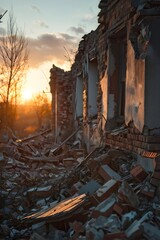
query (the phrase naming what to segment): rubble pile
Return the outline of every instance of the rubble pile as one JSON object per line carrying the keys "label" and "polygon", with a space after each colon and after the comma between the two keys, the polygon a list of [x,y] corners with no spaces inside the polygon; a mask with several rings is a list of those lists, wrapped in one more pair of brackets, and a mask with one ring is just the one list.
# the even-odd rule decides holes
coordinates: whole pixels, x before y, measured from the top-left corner
{"label": "rubble pile", "polygon": [[137,236],[140,239],[159,239],[160,233],[160,184],[159,170],[160,168],[158,159],[154,172],[147,172],[138,162],[136,158],[132,153],[116,149],[112,149],[107,146],[94,149],[89,155],[74,142],[66,141],[60,145],[52,145],[48,135],[39,135],[38,137],[26,139],[22,141],[10,141],[6,144],[0,144],[0,175],[1,179],[0,186],[0,239],[12,239],[49,240],[54,239],[58,240],[65,239],[92,239],[96,240],[103,239],[135,239]]}

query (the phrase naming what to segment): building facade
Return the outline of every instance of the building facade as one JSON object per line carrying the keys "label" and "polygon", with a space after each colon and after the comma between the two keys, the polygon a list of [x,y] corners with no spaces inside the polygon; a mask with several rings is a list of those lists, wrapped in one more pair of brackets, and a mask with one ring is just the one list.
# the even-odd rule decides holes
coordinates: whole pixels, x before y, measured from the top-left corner
{"label": "building facade", "polygon": [[[93,146],[98,146],[106,143],[112,146],[117,146],[141,154],[145,151],[160,151],[160,96],[159,92],[160,86],[159,76],[160,58],[159,32],[158,28],[160,21],[160,1],[144,0],[101,0],[99,4],[100,12],[98,16],[98,20],[99,24],[96,30],[91,32],[83,37],[79,45],[79,48],[70,72],[72,82],[69,94],[71,94],[72,98],[70,102],[73,106],[69,108],[74,111],[67,117],[72,120],[74,127],[81,121],[83,129],[83,139],[89,152]],[[51,84],[52,82],[52,69],[51,71]]]}

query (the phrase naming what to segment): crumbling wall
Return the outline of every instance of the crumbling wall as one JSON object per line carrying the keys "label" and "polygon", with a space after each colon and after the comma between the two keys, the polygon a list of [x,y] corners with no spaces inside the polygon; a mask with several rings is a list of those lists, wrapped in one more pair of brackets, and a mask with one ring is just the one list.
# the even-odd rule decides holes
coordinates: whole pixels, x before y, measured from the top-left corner
{"label": "crumbling wall", "polygon": [[143,131],[144,123],[144,102],[145,82],[145,75],[144,77],[145,71],[145,61],[141,59],[135,59],[135,53],[131,44],[129,40],[128,42],[127,57],[127,63],[126,84],[126,97],[125,118],[125,122],[128,126],[129,122],[133,121],[136,128],[142,132]]}
{"label": "crumbling wall", "polygon": [[108,84],[107,73],[105,73],[103,78],[102,78],[100,82],[101,92],[101,100],[102,108],[101,106],[102,110],[101,109],[102,116],[102,130],[105,130],[106,122],[107,122],[108,104],[107,105],[108,101]]}
{"label": "crumbling wall", "polygon": [[[51,70],[51,78],[55,79],[55,90],[52,86],[53,100],[53,115],[58,128],[57,136],[63,132],[65,126],[75,120],[75,127],[79,123],[79,119],[83,117],[83,130],[84,140],[88,149],[92,144],[97,145],[101,144],[104,139],[105,134],[105,130],[111,130],[125,123],[129,127],[131,122],[138,132],[143,133],[146,128],[148,134],[155,133],[155,129],[160,130],[159,121],[160,113],[157,102],[160,102],[160,96],[158,92],[160,85],[158,72],[160,60],[160,49],[158,40],[160,33],[156,33],[159,25],[159,20],[160,10],[155,8],[160,6],[160,4],[156,1],[101,0],[99,6],[100,10],[98,21],[100,23],[97,29],[83,36],[82,40],[79,45],[78,51],[75,57],[75,61],[71,69],[71,73],[66,73],[62,70]],[[56,91],[63,92],[63,96],[56,95]],[[73,78],[75,82],[67,80]],[[60,101],[61,96],[63,100]],[[56,110],[58,106],[59,110]]]}
{"label": "crumbling wall", "polygon": [[73,97],[74,86],[72,77],[71,72],[66,72],[62,69],[58,68],[53,65],[52,69],[50,71],[51,75],[50,76],[50,84],[52,96],[52,120],[53,128],[55,135],[56,141],[61,141],[65,138],[68,137],[73,130],[73,123],[74,119],[73,108],[73,102],[72,95]]}
{"label": "crumbling wall", "polygon": [[[104,101],[103,104],[107,110],[106,121],[106,129],[111,130],[124,122],[124,107],[122,103],[122,99],[121,97],[122,93],[121,86],[120,86],[123,76],[120,75],[124,72],[126,61],[126,55],[127,31],[127,23],[129,16],[134,10],[131,2],[126,0],[124,1],[116,1],[118,0],[110,1],[106,1],[102,0],[104,1],[100,1],[99,7],[101,10],[99,14],[99,24],[100,22],[99,30],[99,34],[104,36],[105,46],[105,58],[104,63],[106,74],[105,80],[107,81],[104,90],[107,86],[107,96],[106,107]],[[122,57],[122,45],[124,47],[123,60]],[[125,99],[125,87],[123,93]],[[99,56],[101,52],[101,49],[99,49]],[[104,78],[103,80],[103,86],[104,84]]]}
{"label": "crumbling wall", "polygon": [[[145,63],[146,61],[145,76],[146,85],[145,88],[145,125],[149,130],[149,134],[152,135],[156,134],[160,135],[160,110],[159,106],[160,100],[160,92],[159,94],[160,86],[159,72],[160,64],[160,43],[159,45],[160,33],[159,29],[160,23],[160,9],[159,11],[159,16],[157,17],[151,18],[153,19],[149,21],[149,26],[150,36]],[[155,14],[157,13],[153,11],[154,15]]]}
{"label": "crumbling wall", "polygon": [[[101,102],[102,97],[101,86],[99,80],[99,76],[100,72],[99,69],[101,69],[101,72],[104,71],[102,62],[104,58],[104,51],[102,55],[98,55],[98,37],[99,29],[95,29],[97,30],[91,32],[83,37],[82,41],[80,42],[78,52],[75,58],[75,61],[72,67],[72,73],[75,79],[77,79],[77,86],[80,78],[83,83],[83,96],[82,94],[83,100],[83,136],[88,152],[91,145],[94,144],[99,144],[100,140],[100,134],[99,127],[101,130],[101,122],[102,100]],[[79,97],[77,93],[76,102]],[[78,93],[78,88],[77,91]]]}
{"label": "crumbling wall", "polygon": [[[159,125],[160,113],[159,108],[157,104],[160,100],[159,90],[158,90],[160,86],[159,81],[159,73],[160,57],[159,59],[160,49],[158,40],[160,35],[157,31],[160,22],[159,18],[155,17],[157,18],[147,16],[147,18],[142,17],[136,20],[134,26],[133,23],[129,30],[128,48],[127,65],[126,104],[125,121],[127,125],[131,121],[133,121],[135,126],[140,132],[147,131],[146,135],[159,134],[160,124]],[[157,14],[154,10],[149,10],[151,15]]]}

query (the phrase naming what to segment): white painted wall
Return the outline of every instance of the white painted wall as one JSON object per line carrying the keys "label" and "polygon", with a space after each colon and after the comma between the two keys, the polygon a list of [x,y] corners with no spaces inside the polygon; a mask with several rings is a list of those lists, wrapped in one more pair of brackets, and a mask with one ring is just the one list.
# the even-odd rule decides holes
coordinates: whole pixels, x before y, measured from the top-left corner
{"label": "white painted wall", "polygon": [[83,78],[80,76],[78,76],[76,80],[76,117],[82,117],[83,113]]}
{"label": "white painted wall", "polygon": [[89,116],[93,116],[97,114],[97,96],[98,90],[97,86],[98,80],[98,74],[97,63],[96,61],[92,61],[88,63],[88,114]]}

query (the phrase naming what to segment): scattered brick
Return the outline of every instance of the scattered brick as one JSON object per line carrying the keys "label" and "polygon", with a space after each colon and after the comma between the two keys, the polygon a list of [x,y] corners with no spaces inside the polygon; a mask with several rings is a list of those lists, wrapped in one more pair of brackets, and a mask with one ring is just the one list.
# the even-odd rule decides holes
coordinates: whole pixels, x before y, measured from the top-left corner
{"label": "scattered brick", "polygon": [[126,240],[126,236],[124,232],[118,232],[114,233],[109,233],[104,236],[104,240],[116,240],[117,239],[118,240],[118,239],[125,240]]}
{"label": "scattered brick", "polygon": [[107,217],[112,214],[113,210],[113,207],[116,202],[116,198],[112,195],[98,205],[93,211],[91,216],[94,218],[98,218],[100,216],[105,216]]}
{"label": "scattered brick", "polygon": [[70,190],[71,195],[73,195],[78,192],[83,185],[80,181],[74,184],[73,185]]}
{"label": "scattered brick", "polygon": [[114,179],[118,181],[119,180],[121,180],[121,176],[118,174],[107,165],[102,165],[99,170],[98,172],[101,177],[106,181],[108,181],[112,179]]}
{"label": "scattered brick", "polygon": [[120,216],[121,216],[128,211],[128,206],[127,205],[123,205],[118,203],[115,203],[114,207],[113,205],[113,209],[115,212],[116,213]]}
{"label": "scattered brick", "polygon": [[139,165],[135,167],[130,171],[130,172],[132,176],[137,180],[135,181],[142,182],[148,175],[148,173]]}
{"label": "scattered brick", "polygon": [[156,179],[157,178],[152,178],[150,182],[151,184],[157,187],[159,187],[160,185],[160,180]]}
{"label": "scattered brick", "polygon": [[116,180],[112,179],[110,180],[103,185],[102,187],[97,190],[95,194],[95,198],[99,201],[102,201],[109,197],[112,193],[117,191],[119,186],[119,184]]}

